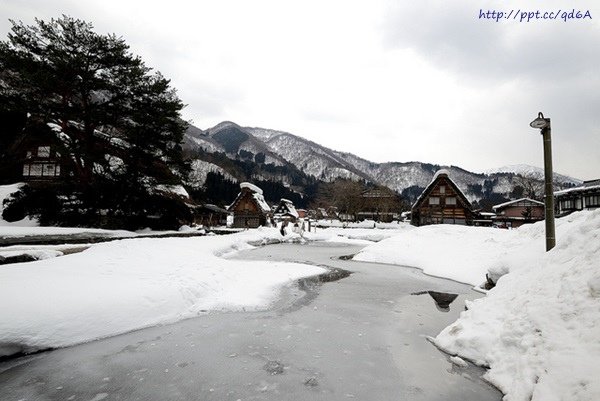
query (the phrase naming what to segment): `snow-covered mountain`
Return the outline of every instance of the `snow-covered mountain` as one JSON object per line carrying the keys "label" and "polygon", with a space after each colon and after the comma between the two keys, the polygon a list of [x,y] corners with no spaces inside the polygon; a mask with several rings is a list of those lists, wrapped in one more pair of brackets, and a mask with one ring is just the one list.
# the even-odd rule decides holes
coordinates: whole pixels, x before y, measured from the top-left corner
{"label": "snow-covered mountain", "polygon": [[[543,170],[529,166],[509,166],[480,173],[471,172],[456,166],[444,166],[420,162],[401,162],[375,163],[350,153],[340,152],[287,132],[255,127],[242,127],[232,122],[223,122],[204,131],[194,127],[187,131],[185,143],[188,148],[201,149],[205,152],[221,152],[232,158],[244,158],[278,166],[290,165],[308,175],[323,181],[332,181],[338,178],[362,180],[386,186],[400,193],[411,188],[418,191],[427,186],[438,169],[443,168],[449,170],[452,178],[471,200],[480,199],[484,193],[493,192],[506,195],[510,194],[519,183],[517,178],[521,175],[536,180],[543,179]],[[558,174],[556,180],[559,187],[580,184],[581,180]]]}
{"label": "snow-covered mountain", "polygon": [[[496,168],[489,169],[483,172],[486,174],[505,173],[511,173],[518,174],[524,177],[532,178],[540,180],[544,180],[544,169],[539,167],[523,164],[519,164],[515,165],[508,165]],[[553,178],[555,182],[562,183],[572,183],[578,185],[583,183],[583,181],[569,176],[556,173],[553,173]]]}

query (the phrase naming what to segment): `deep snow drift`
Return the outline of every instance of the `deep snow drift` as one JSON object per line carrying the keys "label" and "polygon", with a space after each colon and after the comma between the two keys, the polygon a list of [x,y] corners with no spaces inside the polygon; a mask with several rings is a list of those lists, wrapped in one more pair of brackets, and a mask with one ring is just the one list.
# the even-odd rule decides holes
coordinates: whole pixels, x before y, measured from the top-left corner
{"label": "deep snow drift", "polygon": [[[544,227],[542,221],[542,225],[536,224],[523,227],[517,230],[506,230],[484,227],[471,227],[455,225],[431,225],[405,230],[398,235],[365,248],[353,258],[357,260],[401,265],[421,268],[426,274],[447,278],[474,285],[480,285],[486,281],[486,274],[490,274],[495,279],[509,270],[512,265],[519,264],[526,260],[534,260],[544,255]],[[556,229],[560,229],[559,223]]]}
{"label": "deep snow drift", "polygon": [[576,213],[556,220],[557,246],[549,252],[545,253],[545,226],[543,221],[511,231],[497,229],[443,225],[416,228],[363,249],[354,259],[420,267],[429,274],[450,278],[477,285],[484,281],[486,272],[499,282],[485,297],[468,304],[469,310],[462,313],[460,319],[440,333],[433,342],[444,350],[490,368],[485,377],[507,395],[504,399],[512,401],[600,400],[600,278],[600,210]]}
{"label": "deep snow drift", "polygon": [[[490,368],[485,377],[507,395],[504,399],[513,401],[600,400],[600,267],[600,209],[593,212],[581,212],[563,219],[557,227],[557,247],[535,260],[524,258],[523,263],[517,264],[518,255],[513,255],[506,265],[511,266],[509,273],[501,277],[496,286],[485,298],[475,300],[456,322],[437,336],[434,343],[451,354],[456,354]],[[543,222],[526,231],[538,242],[543,242],[545,237],[533,236],[543,230]]]}
{"label": "deep snow drift", "polygon": [[220,257],[237,250],[248,249],[251,245],[279,241],[283,239],[276,229],[258,229],[230,235],[193,238],[129,239],[94,245],[80,253],[35,262],[6,265],[0,268],[0,356],[48,348],[67,346],[158,324],[173,322],[213,310],[255,310],[265,308],[276,299],[279,290],[298,278],[324,273],[324,268],[301,264],[228,260]]}

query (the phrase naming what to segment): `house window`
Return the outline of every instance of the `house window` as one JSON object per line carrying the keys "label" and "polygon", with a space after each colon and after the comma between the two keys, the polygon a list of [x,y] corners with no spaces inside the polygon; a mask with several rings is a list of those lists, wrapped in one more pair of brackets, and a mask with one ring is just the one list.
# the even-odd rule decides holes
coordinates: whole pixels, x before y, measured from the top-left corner
{"label": "house window", "polygon": [[39,146],[38,149],[38,157],[45,158],[51,157],[50,156],[50,146]]}
{"label": "house window", "polygon": [[561,209],[565,210],[572,209],[574,208],[574,204],[573,200],[569,199],[567,200],[562,200],[561,203]]}
{"label": "house window", "polygon": [[586,207],[595,207],[600,206],[600,195],[591,195],[585,197],[585,203]]}
{"label": "house window", "polygon": [[41,164],[31,164],[30,167],[30,171],[29,175],[32,176],[42,176],[43,171],[42,166]]}
{"label": "house window", "polygon": [[439,205],[440,203],[440,198],[438,197],[429,197],[429,205]]}
{"label": "house window", "polygon": [[443,186],[442,184],[439,188],[439,191],[441,194],[445,194],[446,193],[445,188],[444,184]]}
{"label": "house window", "polygon": [[56,175],[55,170],[56,172],[55,165],[53,164],[44,164],[43,167],[43,176],[54,176]]}
{"label": "house window", "polygon": [[24,164],[23,167],[23,176],[29,176],[30,174],[30,165],[28,164]]}
{"label": "house window", "polygon": [[456,197],[447,197],[445,200],[446,205],[452,205],[452,206],[457,204]]}

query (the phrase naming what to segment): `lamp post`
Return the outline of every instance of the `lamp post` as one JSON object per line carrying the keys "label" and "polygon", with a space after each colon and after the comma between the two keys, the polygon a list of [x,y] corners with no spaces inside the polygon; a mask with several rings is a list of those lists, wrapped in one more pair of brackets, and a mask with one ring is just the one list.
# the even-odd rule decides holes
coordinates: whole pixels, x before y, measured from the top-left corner
{"label": "lamp post", "polygon": [[555,235],[554,210],[553,181],[552,153],[551,150],[551,125],[550,118],[544,118],[543,113],[539,112],[537,118],[530,123],[531,128],[540,129],[543,138],[544,160],[545,190],[544,201],[545,199],[545,217],[546,239],[546,251],[550,250],[554,247],[556,242]]}

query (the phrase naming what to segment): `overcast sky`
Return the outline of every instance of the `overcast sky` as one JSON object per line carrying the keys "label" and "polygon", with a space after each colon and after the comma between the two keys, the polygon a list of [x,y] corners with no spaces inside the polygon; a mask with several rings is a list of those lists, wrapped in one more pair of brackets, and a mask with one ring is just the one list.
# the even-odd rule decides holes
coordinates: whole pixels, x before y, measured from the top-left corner
{"label": "overcast sky", "polygon": [[[510,164],[543,165],[542,136],[528,125],[540,111],[552,119],[554,171],[584,179],[600,178],[600,3],[596,0],[471,0],[271,1],[249,0],[232,1],[22,0],[0,0],[0,37],[3,41],[10,29],[9,18],[32,24],[35,17],[47,19],[65,14],[92,22],[99,33],[115,33],[125,39],[133,52],[172,81],[186,107],[183,116],[204,130],[226,119],[242,125],[276,129],[296,134],[337,150],[348,151],[372,161],[415,161],[456,165],[475,172]],[[512,20],[496,21],[479,19],[480,8],[493,10],[569,11],[573,8],[591,12],[593,19],[520,22]]]}

